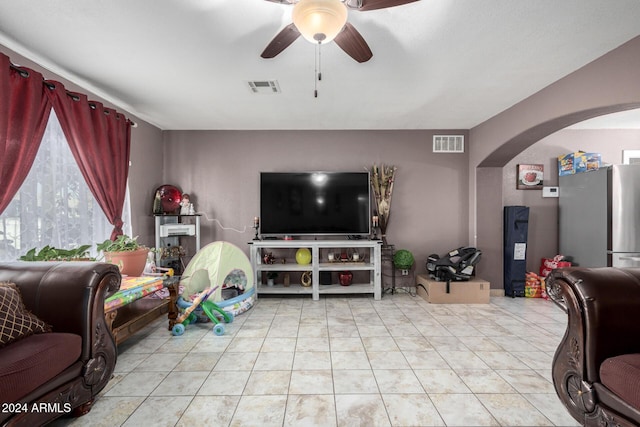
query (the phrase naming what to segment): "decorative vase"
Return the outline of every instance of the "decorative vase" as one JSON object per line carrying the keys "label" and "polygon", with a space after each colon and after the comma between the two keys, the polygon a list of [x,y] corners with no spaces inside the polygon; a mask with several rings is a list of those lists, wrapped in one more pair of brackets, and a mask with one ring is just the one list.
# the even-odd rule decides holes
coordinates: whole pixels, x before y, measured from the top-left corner
{"label": "decorative vase", "polygon": [[115,252],[104,252],[105,261],[114,264],[118,266],[122,275],[137,277],[142,275],[145,267],[149,250],[148,248],[141,248],[133,251]]}
{"label": "decorative vase", "polygon": [[350,286],[352,283],[353,277],[353,273],[350,271],[342,271],[338,273],[339,279],[339,281],[340,285],[345,286]]}
{"label": "decorative vase", "polygon": [[310,271],[305,271],[301,276],[301,285],[305,287],[310,287],[312,284],[312,272]]}

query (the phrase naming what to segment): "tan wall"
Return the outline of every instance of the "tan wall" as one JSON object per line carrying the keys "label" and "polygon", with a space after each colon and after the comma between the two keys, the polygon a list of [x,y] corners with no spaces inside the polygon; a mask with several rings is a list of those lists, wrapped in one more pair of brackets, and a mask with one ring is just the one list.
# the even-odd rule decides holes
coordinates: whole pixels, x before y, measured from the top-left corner
{"label": "tan wall", "polygon": [[162,131],[155,127],[139,121],[137,128],[132,129],[131,152],[130,159],[131,165],[129,175],[129,183],[131,206],[131,215],[133,234],[139,236],[139,241],[149,246],[155,246],[155,237],[154,220],[152,214],[152,203],[156,188],[163,184],[163,166]]}
{"label": "tan wall", "polygon": [[[259,209],[259,171],[359,171],[367,169],[374,163],[394,164],[398,167],[387,239],[398,248],[410,249],[414,254],[420,271],[424,271],[426,258],[430,253],[443,253],[467,242],[468,159],[466,154],[432,154],[432,131],[168,131],[165,136],[165,176],[167,183],[176,185],[191,195],[198,211],[205,213],[210,220],[203,218],[202,244],[224,239],[246,249],[253,236],[252,222]],[[225,230],[220,226],[231,227],[245,232]],[[447,134],[460,134],[457,130]]]}

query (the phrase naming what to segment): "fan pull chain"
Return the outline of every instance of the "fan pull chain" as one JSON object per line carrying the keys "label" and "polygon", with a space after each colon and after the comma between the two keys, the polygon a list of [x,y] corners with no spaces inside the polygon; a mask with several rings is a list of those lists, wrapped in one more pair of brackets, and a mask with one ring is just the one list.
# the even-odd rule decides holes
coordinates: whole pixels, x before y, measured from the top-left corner
{"label": "fan pull chain", "polygon": [[314,97],[317,98],[318,96],[318,84],[317,82],[322,80],[321,65],[321,42],[319,41],[316,47],[315,51],[315,55],[314,86]]}
{"label": "fan pull chain", "polygon": [[322,79],[321,66],[321,44],[319,41],[318,46],[318,73],[317,78],[318,76],[318,81],[321,81]]}

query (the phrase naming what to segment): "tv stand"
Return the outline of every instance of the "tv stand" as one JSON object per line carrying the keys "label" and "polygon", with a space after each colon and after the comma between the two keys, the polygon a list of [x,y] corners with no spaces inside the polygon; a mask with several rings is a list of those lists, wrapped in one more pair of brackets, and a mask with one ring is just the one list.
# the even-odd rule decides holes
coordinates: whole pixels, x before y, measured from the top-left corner
{"label": "tv stand", "polygon": [[[381,241],[362,239],[360,240],[270,240],[249,242],[251,263],[254,274],[254,284],[257,294],[304,295],[311,295],[313,300],[319,300],[320,295],[337,294],[357,294],[368,293],[373,294],[375,300],[381,300]],[[298,264],[295,259],[296,251],[301,248],[308,248],[312,253],[311,264]],[[356,250],[361,258],[357,261],[345,261],[335,257],[333,261],[329,261],[329,253],[352,253]],[[351,271],[354,275],[354,282],[348,286],[340,286],[337,275],[342,271]],[[278,277],[275,285],[269,286],[263,276],[269,273],[276,273]],[[306,272],[311,272],[311,286],[302,286],[301,275]],[[273,264],[265,263],[264,256],[271,252],[275,259]],[[331,277],[330,284],[320,284],[320,274]],[[284,275],[289,275],[289,285],[285,286]],[[367,277],[364,281],[361,276]]]}

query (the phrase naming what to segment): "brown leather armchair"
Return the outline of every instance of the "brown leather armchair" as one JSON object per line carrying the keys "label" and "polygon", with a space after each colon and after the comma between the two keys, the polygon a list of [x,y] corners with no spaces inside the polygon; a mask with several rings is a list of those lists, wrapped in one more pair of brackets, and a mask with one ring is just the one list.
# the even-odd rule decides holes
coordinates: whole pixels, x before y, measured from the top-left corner
{"label": "brown leather armchair", "polygon": [[553,270],[547,279],[547,291],[552,300],[568,314],[568,325],[564,336],[556,351],[552,368],[552,377],[557,394],[572,416],[585,426],[640,426],[640,268],[582,268],[574,267]]}
{"label": "brown leather armchair", "polygon": [[81,415],[88,412],[95,397],[105,386],[111,377],[115,366],[117,354],[116,346],[104,316],[104,299],[119,289],[121,278],[118,268],[112,264],[93,262],[11,262],[0,264],[0,282],[13,282],[18,286],[26,308],[42,320],[52,326],[52,333],[32,335],[8,344],[0,349],[0,403],[4,405],[0,414],[0,425],[43,425],[64,414]]}

